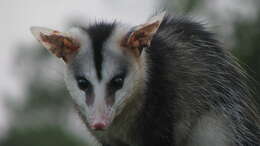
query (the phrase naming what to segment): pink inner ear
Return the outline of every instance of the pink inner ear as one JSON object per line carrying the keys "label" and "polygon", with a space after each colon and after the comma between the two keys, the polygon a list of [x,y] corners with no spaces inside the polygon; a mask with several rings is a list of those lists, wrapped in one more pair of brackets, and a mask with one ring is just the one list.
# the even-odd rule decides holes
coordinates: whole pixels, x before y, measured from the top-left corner
{"label": "pink inner ear", "polygon": [[154,23],[142,26],[141,28],[131,34],[128,40],[127,44],[132,47],[138,47],[145,46],[149,46],[153,36],[157,30],[160,24],[159,21],[158,21],[154,22]]}
{"label": "pink inner ear", "polygon": [[146,47],[150,46],[150,44],[154,34],[155,34],[158,29],[160,25],[160,22],[158,21],[155,22],[150,24],[145,24],[141,26],[135,31],[130,34],[130,36],[126,36],[121,42],[121,46],[125,48],[126,48],[132,52],[136,55],[139,56],[142,51],[143,48]]}
{"label": "pink inner ear", "polygon": [[52,32],[54,33],[50,35],[46,35],[42,33],[40,33],[41,40],[45,43],[46,43],[50,46],[49,49],[52,53],[58,57],[63,59],[66,62],[78,51],[79,47],[79,43],[72,39],[72,38],[65,36],[59,35],[59,33],[57,32]]}

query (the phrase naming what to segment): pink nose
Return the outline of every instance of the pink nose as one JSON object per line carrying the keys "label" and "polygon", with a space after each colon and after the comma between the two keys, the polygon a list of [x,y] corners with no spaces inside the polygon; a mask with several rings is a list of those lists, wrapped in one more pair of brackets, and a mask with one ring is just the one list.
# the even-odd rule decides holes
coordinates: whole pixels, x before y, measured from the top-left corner
{"label": "pink nose", "polygon": [[93,125],[91,125],[91,128],[94,130],[104,130],[106,128],[106,124],[103,122],[96,122],[98,123],[93,123]]}

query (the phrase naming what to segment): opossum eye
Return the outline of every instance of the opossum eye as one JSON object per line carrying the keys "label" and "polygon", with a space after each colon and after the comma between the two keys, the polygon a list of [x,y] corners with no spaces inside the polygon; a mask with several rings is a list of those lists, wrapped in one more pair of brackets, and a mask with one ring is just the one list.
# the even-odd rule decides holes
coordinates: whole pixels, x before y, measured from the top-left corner
{"label": "opossum eye", "polygon": [[90,82],[85,78],[83,77],[78,77],[76,78],[78,85],[78,86],[80,89],[85,91],[89,89],[91,86]]}
{"label": "opossum eye", "polygon": [[116,76],[111,80],[110,85],[114,90],[116,90],[121,89],[123,85],[125,76],[124,74],[121,74]]}

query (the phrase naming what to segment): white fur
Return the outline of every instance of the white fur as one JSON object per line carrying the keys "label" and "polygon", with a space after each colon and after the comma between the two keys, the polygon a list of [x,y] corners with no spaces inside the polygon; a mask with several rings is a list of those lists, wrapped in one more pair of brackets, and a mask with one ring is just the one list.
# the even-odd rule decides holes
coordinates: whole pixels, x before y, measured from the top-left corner
{"label": "white fur", "polygon": [[[113,32],[113,33],[110,38],[106,41],[105,46],[104,54],[108,54],[109,52],[113,52],[118,57],[122,57],[126,59],[130,62],[131,65],[127,76],[125,79],[123,88],[117,91],[115,95],[115,102],[112,109],[116,110],[116,115],[120,113],[122,109],[131,97],[132,94],[135,93],[136,87],[140,87],[143,77],[142,78],[144,68],[140,68],[139,64],[138,63],[133,56],[126,56],[123,52],[122,50],[126,48],[120,48],[119,43],[122,39],[122,38],[126,36],[131,27],[126,25],[118,25]],[[117,71],[116,64],[118,64],[117,60],[113,60],[113,56],[108,56],[104,58],[103,70],[102,74],[107,82],[115,75]]]}
{"label": "white fur", "polygon": [[[76,39],[80,42],[80,50],[74,59],[75,61],[84,62],[80,65],[84,68],[81,69],[82,73],[91,83],[93,87],[94,93],[94,105],[87,105],[85,100],[85,93],[79,89],[72,73],[69,67],[67,67],[65,80],[68,88],[72,97],[75,102],[80,108],[81,111],[90,124],[95,122],[96,120],[100,120],[102,116],[106,115],[108,118],[106,122],[111,123],[115,116],[119,114],[128,102],[133,97],[132,94],[136,92],[137,88],[141,88],[143,79],[144,68],[140,67],[140,62],[138,63],[134,57],[129,55],[127,57],[122,50],[126,48],[120,48],[120,42],[130,29],[130,27],[125,25],[118,25],[104,44],[103,51],[102,78],[99,82],[97,77],[95,68],[91,43],[87,34],[79,29],[75,28],[70,31],[71,36]],[[115,103],[111,106],[107,105],[105,101],[107,96],[106,93],[107,86],[113,77],[119,73],[118,69],[120,61],[120,58],[127,62],[131,63],[128,74],[125,79],[124,83],[123,88],[119,89],[115,94]]]}
{"label": "white fur", "polygon": [[[89,36],[79,28],[73,28],[69,30],[69,32],[71,36],[79,41],[80,45],[79,51],[75,57],[74,60],[81,59],[83,56],[83,58],[87,58],[87,62],[88,63],[84,64],[84,71],[82,72],[87,79],[93,84],[96,84],[96,74],[95,70],[92,69],[94,66],[93,58],[93,54],[91,48],[91,41],[89,40]],[[66,67],[65,72],[65,81],[68,89],[70,93],[72,98],[76,104],[80,107],[81,112],[85,115],[85,118],[89,120],[88,118],[90,117],[91,113],[91,108],[90,110],[88,106],[86,106],[86,100],[85,93],[81,90],[78,87],[77,83],[73,74],[69,67],[70,65],[69,63]]]}
{"label": "white fur", "polygon": [[191,137],[188,146],[229,146],[231,145],[230,140],[231,139],[230,135],[227,134],[231,132],[228,132],[224,122],[224,118],[220,116],[215,115],[215,114],[211,112],[201,117],[194,128],[192,134],[191,132]]}

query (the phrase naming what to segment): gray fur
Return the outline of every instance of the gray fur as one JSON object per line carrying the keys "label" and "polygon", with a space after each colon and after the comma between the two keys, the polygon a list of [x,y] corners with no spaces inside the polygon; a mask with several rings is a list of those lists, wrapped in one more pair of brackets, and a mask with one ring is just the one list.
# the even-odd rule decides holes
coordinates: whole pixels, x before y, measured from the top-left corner
{"label": "gray fur", "polygon": [[[185,18],[176,18],[167,16],[164,19],[159,29],[154,36],[150,46],[144,48],[139,59],[134,58],[133,56],[123,52],[123,48],[119,44],[120,39],[124,38],[134,29],[128,26],[118,24],[114,24],[110,36],[103,41],[101,56],[103,61],[101,67],[102,81],[97,79],[93,56],[91,40],[87,31],[81,31],[81,44],[86,44],[80,47],[80,51],[73,61],[67,65],[66,74],[66,82],[79,114],[91,133],[99,142],[105,146],[199,146],[260,146],[260,121],[254,98],[254,94],[250,89],[249,85],[250,80],[248,76],[238,64],[228,50],[223,49],[215,38],[214,34],[209,32],[200,24]],[[106,105],[104,101],[106,97],[105,88],[110,79],[120,70],[121,66],[125,66],[128,71],[123,87],[115,93],[115,103],[111,106]],[[94,105],[87,106],[85,102],[85,94],[77,87],[77,83],[74,76],[79,73],[87,77],[94,86],[96,95]],[[110,117],[110,126],[103,131],[95,131],[90,128],[89,124],[93,115],[98,108],[98,112],[106,112]],[[98,28],[92,32],[99,32]]]}
{"label": "gray fur", "polygon": [[[150,47],[145,49],[142,53],[143,76],[139,82],[145,82],[144,86],[136,86],[139,84],[134,84],[139,90],[129,90],[131,96],[130,101],[123,105],[119,104],[113,108],[122,110],[115,118],[110,128],[105,131],[92,131],[92,133],[101,143],[113,146],[142,146],[151,145],[154,140],[154,144],[163,144],[154,138],[148,139],[143,135],[150,135],[155,129],[146,130],[142,131],[140,127],[145,126],[142,120],[153,123],[153,119],[162,118],[160,117],[154,117],[152,108],[147,108],[143,105],[148,104],[152,106],[162,106],[152,102],[152,96],[159,96],[154,98],[161,98],[168,101],[166,106],[153,108],[165,108],[161,116],[165,114],[173,117],[172,132],[165,133],[172,133],[172,137],[167,144],[174,146],[250,146],[258,146],[260,141],[259,119],[251,91],[247,84],[248,78],[246,74],[227,50],[222,49],[212,34],[208,33],[200,24],[192,22],[183,18],[178,19],[172,18],[165,18],[164,22],[155,36]],[[125,56],[126,62],[135,63],[127,56]],[[106,58],[114,59],[104,50]],[[160,78],[154,82],[150,81],[153,78]],[[114,43],[108,41],[108,48]],[[111,62],[112,68],[118,62]],[[137,70],[132,68],[129,72],[136,72]],[[161,136],[168,136],[161,132]],[[163,92],[157,94],[156,90]],[[146,116],[148,119],[141,119]],[[155,71],[159,71],[157,76]],[[155,92],[151,95],[147,93]],[[160,129],[157,134],[160,135]],[[164,125],[158,125],[163,127]]]}

